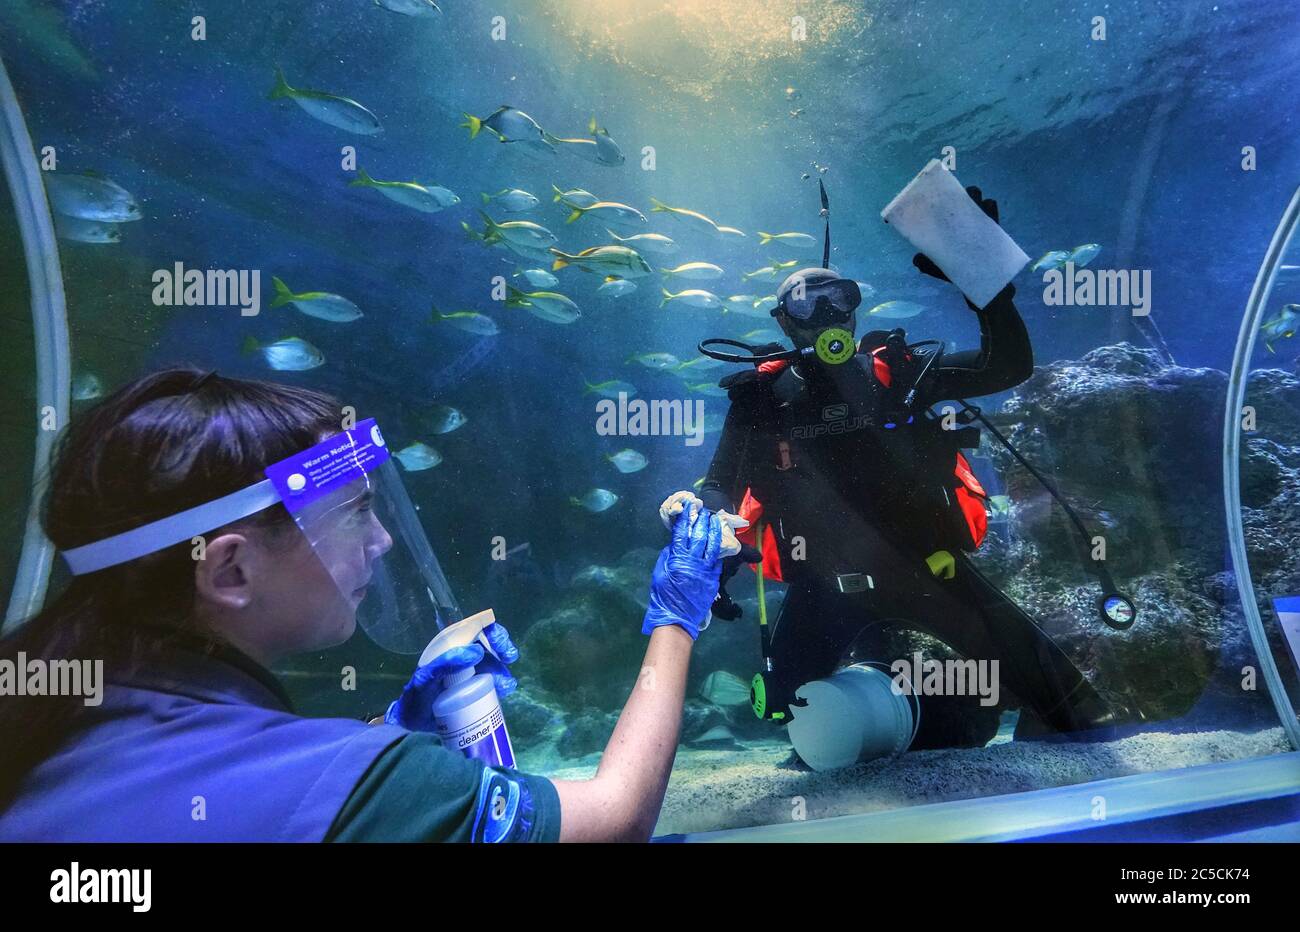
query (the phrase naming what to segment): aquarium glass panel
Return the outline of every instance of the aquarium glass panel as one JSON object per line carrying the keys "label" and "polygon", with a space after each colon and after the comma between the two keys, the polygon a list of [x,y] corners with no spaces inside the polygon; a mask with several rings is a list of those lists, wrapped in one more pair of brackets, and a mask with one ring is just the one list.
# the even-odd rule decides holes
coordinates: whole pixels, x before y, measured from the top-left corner
{"label": "aquarium glass panel", "polygon": [[[351,416],[380,423],[437,561],[466,617],[490,607],[519,645],[518,690],[502,704],[520,768],[562,780],[592,776],[629,694],[644,680],[641,624],[665,530],[659,504],[677,490],[699,490],[750,516],[772,560],[733,568],[729,600],[694,645],[675,767],[657,833],[692,832],[866,813],[1289,751],[1247,632],[1228,550],[1221,453],[1228,371],[1250,290],[1281,212],[1300,180],[1294,97],[1300,7],[1233,0],[1079,5],[868,0],[498,0],[494,3],[345,0],[0,0],[0,47],[39,153],[58,232],[72,346],[73,418],[140,375],[176,364],[325,391]],[[1280,264],[1250,367],[1247,400],[1257,415],[1241,444],[1243,514],[1253,581],[1288,700],[1295,702],[1300,629],[1300,374],[1297,370],[1300,244]],[[950,280],[974,253],[954,248],[947,276],[880,214],[931,161],[977,193],[971,229],[1004,230],[1029,259],[1012,286],[977,312]],[[31,330],[21,251],[8,202],[0,200],[3,420],[10,430],[0,503],[0,576],[8,586],[27,509],[34,405]],[[419,657],[389,652],[357,633],[343,645],[282,661],[276,669],[303,715],[382,716]],[[834,281],[806,324],[774,311],[796,272],[822,267]],[[863,342],[847,362],[835,358],[833,323]],[[700,354],[708,338],[728,339],[737,363]],[[834,315],[847,281],[861,299],[851,319]]]}

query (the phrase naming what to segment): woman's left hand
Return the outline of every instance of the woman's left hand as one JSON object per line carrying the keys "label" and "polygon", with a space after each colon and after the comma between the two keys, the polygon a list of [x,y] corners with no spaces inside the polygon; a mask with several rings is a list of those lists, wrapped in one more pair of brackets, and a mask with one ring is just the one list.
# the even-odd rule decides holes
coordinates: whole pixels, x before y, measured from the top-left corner
{"label": "woman's left hand", "polygon": [[689,505],[674,518],[671,542],[661,551],[652,575],[648,608],[643,621],[642,634],[651,634],[654,628],[665,625],[678,625],[695,640],[708,621],[710,608],[718,593],[721,568],[722,524],[715,513]]}
{"label": "woman's left hand", "polygon": [[496,655],[488,655],[479,643],[451,649],[416,670],[399,698],[390,705],[384,717],[384,723],[394,724],[412,731],[435,731],[432,706],[443,690],[443,679],[468,667],[477,668],[479,673],[491,673],[499,697],[504,698],[517,688],[517,680],[509,673],[508,665],[518,659],[519,653],[503,624],[493,623],[482,630]]}

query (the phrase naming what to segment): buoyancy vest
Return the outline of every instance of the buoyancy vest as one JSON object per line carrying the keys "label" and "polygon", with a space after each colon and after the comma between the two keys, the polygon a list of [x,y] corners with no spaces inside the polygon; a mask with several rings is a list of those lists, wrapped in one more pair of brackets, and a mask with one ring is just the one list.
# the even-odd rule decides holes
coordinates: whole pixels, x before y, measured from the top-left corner
{"label": "buoyancy vest", "polygon": [[[821,576],[872,572],[872,568],[897,559],[900,549],[919,560],[940,549],[973,551],[980,546],[987,530],[986,494],[961,450],[979,446],[979,432],[973,428],[944,429],[942,421],[923,410],[906,410],[902,402],[925,364],[921,354],[891,354],[883,347],[863,347],[851,361],[841,366],[796,368],[784,363],[767,363],[724,380],[734,402],[745,403],[755,414],[748,460],[751,480],[739,508],[751,524],[739,537],[760,550],[765,576],[789,582],[808,572]],[[757,528],[763,527],[764,540],[757,541]]]}
{"label": "buoyancy vest", "polygon": [[148,670],[105,685],[102,705],[81,709],[77,729],[59,750],[28,773],[11,804],[0,815],[0,842],[321,842],[352,791],[378,756],[407,733],[401,728],[344,719],[303,718],[291,713],[278,692],[242,666],[194,651],[170,649]]}

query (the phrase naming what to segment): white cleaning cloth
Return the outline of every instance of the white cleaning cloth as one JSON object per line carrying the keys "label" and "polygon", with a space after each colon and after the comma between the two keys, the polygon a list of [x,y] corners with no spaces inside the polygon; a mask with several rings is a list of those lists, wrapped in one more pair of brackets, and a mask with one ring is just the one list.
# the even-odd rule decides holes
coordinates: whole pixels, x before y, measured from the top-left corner
{"label": "white cleaning cloth", "polygon": [[[671,528],[673,518],[684,510],[688,505],[697,511],[704,509],[704,503],[691,491],[679,491],[669,496],[661,505],[659,511],[660,517],[666,528]],[[736,530],[748,527],[750,522],[724,510],[717,513],[722,525],[722,544],[720,555],[724,557],[736,555],[741,551],[741,545],[735,534]]]}

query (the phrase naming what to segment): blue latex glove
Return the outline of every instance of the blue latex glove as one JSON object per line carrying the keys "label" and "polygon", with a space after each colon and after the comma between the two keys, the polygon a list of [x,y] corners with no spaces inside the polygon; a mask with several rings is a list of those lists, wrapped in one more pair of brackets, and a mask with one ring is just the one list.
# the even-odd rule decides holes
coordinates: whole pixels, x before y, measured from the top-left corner
{"label": "blue latex glove", "polygon": [[519,653],[503,625],[494,622],[482,630],[500,660],[487,654],[483,647],[477,643],[452,649],[417,669],[397,700],[390,704],[384,718],[385,723],[397,725],[412,731],[434,731],[433,704],[443,690],[443,679],[455,672],[470,667],[475,667],[479,673],[492,673],[498,697],[504,698],[517,688],[517,680],[510,674],[507,665],[518,659]]}
{"label": "blue latex glove", "polygon": [[721,567],[722,526],[715,513],[695,507],[686,507],[676,518],[672,528],[672,540],[661,552],[653,572],[648,606],[643,623],[642,634],[650,634],[654,628],[664,625],[678,625],[696,640],[718,592]]}

